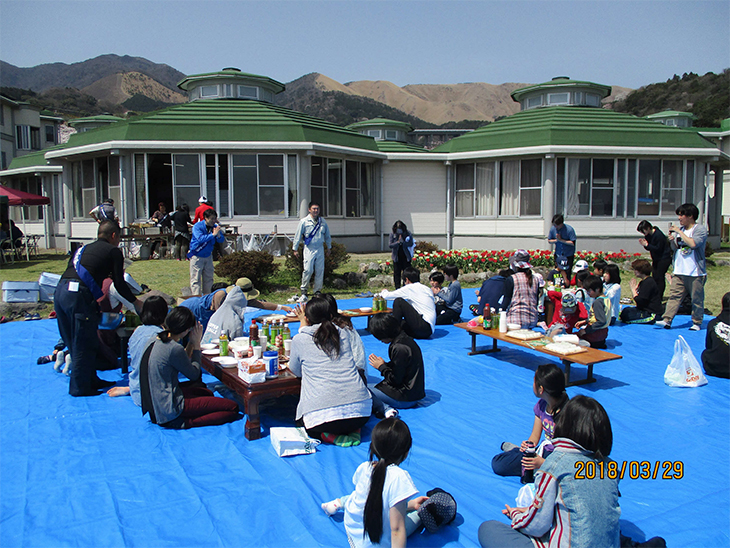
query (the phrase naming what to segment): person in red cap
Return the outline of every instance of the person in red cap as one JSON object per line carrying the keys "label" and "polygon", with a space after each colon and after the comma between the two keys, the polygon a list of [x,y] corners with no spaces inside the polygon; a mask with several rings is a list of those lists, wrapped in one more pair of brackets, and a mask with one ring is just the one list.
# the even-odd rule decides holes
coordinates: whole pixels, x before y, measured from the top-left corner
{"label": "person in red cap", "polygon": [[211,209],[215,209],[208,202],[207,198],[204,196],[199,197],[199,206],[195,209],[195,213],[193,221],[193,224],[198,222],[204,220],[204,215],[205,211]]}

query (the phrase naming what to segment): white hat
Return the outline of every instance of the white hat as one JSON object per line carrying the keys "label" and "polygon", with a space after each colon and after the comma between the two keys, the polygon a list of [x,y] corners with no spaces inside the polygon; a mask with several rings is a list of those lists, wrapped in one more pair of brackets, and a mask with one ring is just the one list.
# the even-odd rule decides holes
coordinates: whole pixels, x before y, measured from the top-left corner
{"label": "white hat", "polygon": [[578,260],[580,261],[577,261],[572,269],[573,273],[577,273],[583,270],[587,270],[589,269],[589,265],[587,261],[583,260]]}
{"label": "white hat", "polygon": [[200,202],[198,203],[206,203],[208,201],[206,197],[205,196],[201,196],[198,201]]}

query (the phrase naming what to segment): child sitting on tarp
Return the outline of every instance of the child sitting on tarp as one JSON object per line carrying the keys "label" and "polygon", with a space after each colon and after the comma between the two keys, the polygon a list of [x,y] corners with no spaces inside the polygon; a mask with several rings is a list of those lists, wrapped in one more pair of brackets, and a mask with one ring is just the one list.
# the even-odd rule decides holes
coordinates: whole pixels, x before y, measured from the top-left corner
{"label": "child sitting on tarp", "polygon": [[562,292],[552,291],[547,291],[548,298],[553,302],[554,310],[551,322],[548,327],[559,324],[564,326],[566,333],[571,333],[577,322],[588,319],[588,313],[583,303],[577,302],[576,296],[572,293],[567,291]]}
{"label": "child sitting on tarp", "polygon": [[611,303],[609,299],[603,295],[603,280],[597,276],[592,275],[587,277],[584,283],[584,287],[587,291],[590,297],[594,299],[588,319],[576,322],[575,327],[579,329],[578,336],[582,339],[588,341],[593,348],[606,349],[606,340],[611,319]]}

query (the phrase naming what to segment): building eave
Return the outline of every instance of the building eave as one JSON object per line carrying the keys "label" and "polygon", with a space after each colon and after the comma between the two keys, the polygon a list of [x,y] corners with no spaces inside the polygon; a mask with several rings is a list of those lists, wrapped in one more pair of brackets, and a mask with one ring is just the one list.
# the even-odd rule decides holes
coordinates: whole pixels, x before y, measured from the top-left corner
{"label": "building eave", "polygon": [[45,166],[30,166],[0,171],[0,178],[11,177],[11,176],[41,173],[59,174],[63,172],[63,167],[58,165],[47,165]]}
{"label": "building eave", "polygon": [[719,157],[722,153],[716,148],[664,147],[619,147],[568,145],[547,145],[545,146],[512,148],[478,151],[447,153],[446,155],[449,160],[459,160],[483,158],[491,158],[555,154],[568,155],[589,155],[639,157]]}

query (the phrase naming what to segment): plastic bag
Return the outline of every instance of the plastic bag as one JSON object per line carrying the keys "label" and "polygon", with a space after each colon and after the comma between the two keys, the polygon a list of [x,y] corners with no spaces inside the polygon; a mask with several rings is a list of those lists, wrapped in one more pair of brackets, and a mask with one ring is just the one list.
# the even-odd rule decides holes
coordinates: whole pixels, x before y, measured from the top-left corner
{"label": "plastic bag", "polygon": [[675,342],[673,357],[664,374],[664,381],[668,386],[685,387],[698,387],[707,384],[707,380],[697,360],[688,344],[682,336],[678,336],[678,338]]}

